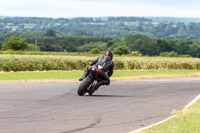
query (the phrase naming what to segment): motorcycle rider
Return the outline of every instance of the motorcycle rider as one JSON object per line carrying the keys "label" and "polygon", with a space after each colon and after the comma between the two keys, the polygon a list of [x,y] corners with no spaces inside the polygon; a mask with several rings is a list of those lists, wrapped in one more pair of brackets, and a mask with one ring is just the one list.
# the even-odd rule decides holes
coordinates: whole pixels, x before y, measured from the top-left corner
{"label": "motorcycle rider", "polygon": [[[102,80],[99,82],[97,84],[95,89],[97,90],[101,85],[108,85],[110,84],[110,80],[109,77],[111,77],[113,73],[114,64],[112,60],[113,58],[113,53],[110,51],[106,51],[105,56],[100,56],[91,62],[91,66],[95,66],[97,68],[98,72],[98,78],[99,76]],[[87,77],[90,67],[88,67],[84,70],[84,74],[79,80],[79,81],[83,81],[82,80]]]}

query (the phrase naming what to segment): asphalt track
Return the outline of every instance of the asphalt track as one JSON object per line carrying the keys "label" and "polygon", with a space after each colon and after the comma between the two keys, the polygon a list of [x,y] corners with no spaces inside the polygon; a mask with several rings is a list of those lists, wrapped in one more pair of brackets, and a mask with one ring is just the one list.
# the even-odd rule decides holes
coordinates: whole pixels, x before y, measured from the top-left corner
{"label": "asphalt track", "polygon": [[0,133],[126,133],[162,120],[170,116],[173,109],[182,110],[186,104],[187,104],[193,99],[200,94],[200,78],[169,78],[167,79],[152,79],[129,81],[112,81],[110,86],[103,86],[92,96],[87,96],[81,97],[76,94],[79,82],[4,82],[0,83]]}

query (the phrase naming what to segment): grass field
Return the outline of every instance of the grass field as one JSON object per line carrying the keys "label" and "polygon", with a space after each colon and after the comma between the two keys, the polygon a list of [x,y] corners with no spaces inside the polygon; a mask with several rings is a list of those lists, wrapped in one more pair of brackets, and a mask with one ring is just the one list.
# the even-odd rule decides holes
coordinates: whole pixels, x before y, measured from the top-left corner
{"label": "grass field", "polygon": [[[25,81],[32,80],[30,81],[39,80],[49,80],[53,81],[53,80],[57,81],[61,80],[63,81],[67,81],[71,80],[76,81],[83,75],[83,71],[77,70],[79,71],[49,71],[39,72],[41,71],[33,72],[4,72],[0,73],[0,81]],[[200,71],[196,70],[115,70],[113,75],[111,78],[111,80],[129,80],[133,79],[152,78],[156,78],[175,77],[199,77],[200,75]]]}
{"label": "grass field", "polygon": [[143,131],[137,133],[199,133],[200,131],[200,98],[199,100],[195,102],[192,106],[187,109],[185,109],[181,111],[175,111],[172,113],[176,114],[176,117],[174,117],[163,123],[158,125],[154,126],[153,127]]}

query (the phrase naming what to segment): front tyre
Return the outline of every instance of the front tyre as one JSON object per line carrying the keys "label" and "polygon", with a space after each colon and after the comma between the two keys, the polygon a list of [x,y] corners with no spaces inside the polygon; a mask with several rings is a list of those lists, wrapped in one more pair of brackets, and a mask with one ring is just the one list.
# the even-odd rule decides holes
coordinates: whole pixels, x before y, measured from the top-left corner
{"label": "front tyre", "polygon": [[97,81],[95,80],[93,83],[91,88],[88,92],[90,96],[93,95],[93,94],[96,90]]}
{"label": "front tyre", "polygon": [[85,95],[86,91],[87,93],[87,88],[90,86],[91,82],[91,78],[88,77],[84,79],[80,84],[77,92],[79,96],[81,96]]}

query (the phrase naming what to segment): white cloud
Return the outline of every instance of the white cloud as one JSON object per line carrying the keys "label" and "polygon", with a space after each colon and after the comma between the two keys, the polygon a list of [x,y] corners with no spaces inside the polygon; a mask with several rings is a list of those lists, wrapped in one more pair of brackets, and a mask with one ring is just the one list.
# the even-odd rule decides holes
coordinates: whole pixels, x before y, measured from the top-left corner
{"label": "white cloud", "polygon": [[49,17],[89,17],[112,16],[163,16],[186,17],[200,17],[199,13],[200,11],[198,8],[189,6],[181,6],[183,7],[177,6],[169,6],[146,3],[142,2],[143,3],[137,2],[132,2],[129,0],[124,0],[126,1],[121,0],[111,1],[99,1],[95,0],[91,1],[77,0],[6,0],[0,0],[1,6],[0,11],[0,15],[7,16],[26,16]]}

